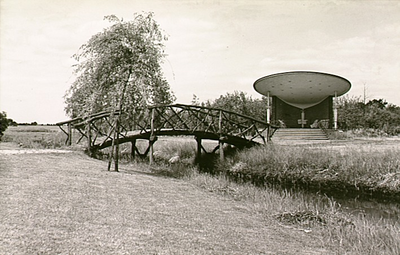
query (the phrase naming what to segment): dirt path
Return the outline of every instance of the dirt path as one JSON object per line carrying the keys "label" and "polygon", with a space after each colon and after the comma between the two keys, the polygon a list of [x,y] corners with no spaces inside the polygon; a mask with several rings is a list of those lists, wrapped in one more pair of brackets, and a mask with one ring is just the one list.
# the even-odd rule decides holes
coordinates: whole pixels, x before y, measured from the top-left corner
{"label": "dirt path", "polygon": [[[180,180],[164,178],[122,167],[120,173],[106,172],[106,163],[89,158],[77,152],[63,153],[58,152],[44,153],[0,153],[0,254],[162,254],[330,254],[323,248],[323,240],[313,234],[282,227],[251,210],[242,203],[206,191]],[[2,144],[0,150],[16,150]]]}

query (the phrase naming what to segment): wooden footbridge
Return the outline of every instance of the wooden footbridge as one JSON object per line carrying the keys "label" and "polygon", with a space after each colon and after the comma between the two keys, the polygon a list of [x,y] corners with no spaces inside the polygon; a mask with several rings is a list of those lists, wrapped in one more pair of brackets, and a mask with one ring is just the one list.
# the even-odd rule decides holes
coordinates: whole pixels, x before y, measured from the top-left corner
{"label": "wooden footbridge", "polygon": [[[114,157],[118,157],[118,145],[124,143],[130,142],[132,145],[131,153],[133,158],[136,154],[140,156],[146,156],[150,153],[150,162],[153,162],[153,145],[157,140],[157,136],[194,136],[197,142],[197,153],[201,155],[201,151],[206,151],[202,145],[202,139],[208,139],[220,141],[213,152],[219,151],[221,159],[223,159],[223,148],[224,144],[229,144],[239,148],[250,147],[259,144],[266,144],[270,139],[277,128],[263,121],[229,111],[221,109],[200,106],[179,104],[172,105],[150,106],[145,108],[135,109],[134,114],[129,116],[119,111],[108,111],[96,113],[89,116],[76,118],[67,121],[56,123],[67,136],[66,144],[71,145],[72,139],[73,129],[77,130],[80,136],[76,143],[79,143],[86,138],[87,144],[87,149],[90,154],[110,146],[117,148]],[[145,152],[141,153],[136,146],[137,139],[143,139],[148,140],[148,146]]]}

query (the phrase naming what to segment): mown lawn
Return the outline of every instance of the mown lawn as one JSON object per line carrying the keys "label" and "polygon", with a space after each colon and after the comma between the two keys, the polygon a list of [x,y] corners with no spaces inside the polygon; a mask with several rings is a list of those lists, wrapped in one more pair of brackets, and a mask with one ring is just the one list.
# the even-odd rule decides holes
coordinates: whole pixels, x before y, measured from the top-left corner
{"label": "mown lawn", "polygon": [[156,176],[143,169],[136,169],[131,165],[123,165],[119,173],[106,171],[106,164],[78,152],[59,154],[55,153],[37,154],[2,154],[0,158],[0,248],[0,254],[263,254],[267,253],[296,254],[330,254],[336,249],[326,244],[318,232],[305,232],[299,229],[283,227],[273,220],[253,208],[246,203],[202,189],[185,181]]}

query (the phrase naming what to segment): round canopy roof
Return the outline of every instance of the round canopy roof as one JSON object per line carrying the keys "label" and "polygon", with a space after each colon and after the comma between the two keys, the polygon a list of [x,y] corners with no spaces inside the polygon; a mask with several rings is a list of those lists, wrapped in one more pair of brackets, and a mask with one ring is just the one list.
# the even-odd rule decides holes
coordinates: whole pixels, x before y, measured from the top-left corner
{"label": "round canopy roof", "polygon": [[285,102],[296,107],[303,109],[316,105],[324,100],[329,96],[334,96],[336,92],[338,97],[349,91],[351,84],[347,79],[334,75],[325,73],[306,71],[295,71],[291,72],[287,72],[270,75],[261,78],[254,82],[253,88],[261,94],[265,95],[276,96]]}

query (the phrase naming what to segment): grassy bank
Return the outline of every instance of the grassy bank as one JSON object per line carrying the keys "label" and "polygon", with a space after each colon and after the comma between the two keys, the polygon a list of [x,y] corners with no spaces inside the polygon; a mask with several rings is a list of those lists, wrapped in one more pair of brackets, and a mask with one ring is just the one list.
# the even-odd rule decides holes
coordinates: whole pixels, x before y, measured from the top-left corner
{"label": "grassy bank", "polygon": [[318,146],[271,146],[262,146],[239,152],[234,156],[218,166],[219,170],[225,172],[238,181],[248,181],[257,185],[265,185],[269,183],[279,184],[285,187],[303,188],[329,194],[333,194],[351,197],[356,196],[363,196],[383,198],[400,202],[400,157],[400,150],[396,148],[377,149],[373,146],[342,146],[338,147]]}

